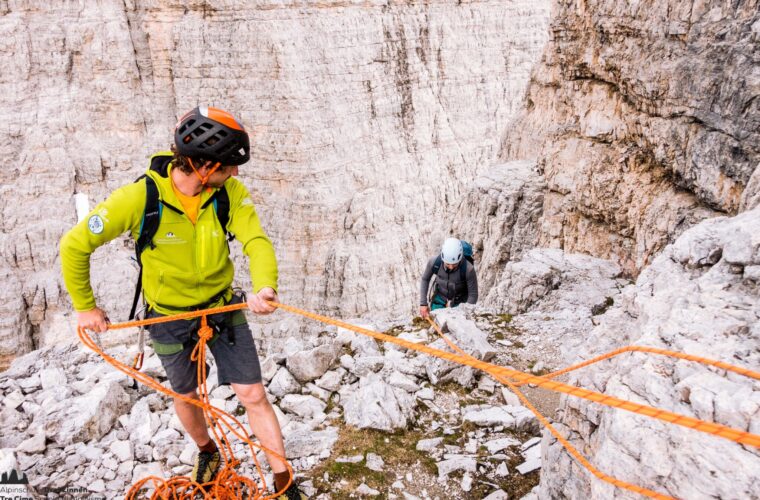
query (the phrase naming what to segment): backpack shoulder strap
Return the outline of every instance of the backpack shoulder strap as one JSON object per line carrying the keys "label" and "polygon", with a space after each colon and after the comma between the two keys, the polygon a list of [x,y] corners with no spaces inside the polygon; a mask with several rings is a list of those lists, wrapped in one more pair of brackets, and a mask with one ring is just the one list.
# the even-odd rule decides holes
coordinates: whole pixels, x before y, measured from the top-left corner
{"label": "backpack shoulder strap", "polygon": [[226,229],[229,221],[230,204],[229,195],[225,187],[223,186],[218,192],[215,202],[215,210],[219,221],[223,229],[228,236],[229,240],[233,238],[232,234]]}
{"label": "backpack shoulder strap", "polygon": [[158,189],[153,179],[148,176],[144,176],[146,189],[146,198],[145,209],[141,223],[139,236],[135,248],[138,263],[141,267],[141,253],[149,246],[153,246],[152,240],[156,233],[160,222],[162,205],[159,198]]}
{"label": "backpack shoulder strap", "polygon": [[438,273],[442,264],[442,259],[439,254],[434,263],[432,269],[432,273],[435,277]]}
{"label": "backpack shoulder strap", "polygon": [[229,222],[230,202],[229,195],[226,188],[223,186],[215,192],[204,204],[201,208],[204,208],[212,203],[218,220],[229,240],[233,240],[234,236],[228,231],[227,226]]}
{"label": "backpack shoulder strap", "polygon": [[142,270],[141,256],[144,250],[149,246],[153,246],[152,240],[156,233],[160,222],[162,206],[159,197],[158,189],[153,179],[149,176],[143,174],[136,182],[144,179],[146,188],[146,202],[138,239],[135,245],[136,260],[139,266],[139,273],[132,305],[129,316],[130,320],[134,319],[140,294],[142,289]]}
{"label": "backpack shoulder strap", "polygon": [[467,282],[467,278],[466,276],[468,263],[469,259],[463,259],[459,266],[460,270],[460,281],[464,283],[466,287]]}
{"label": "backpack shoulder strap", "polygon": [[151,156],[150,159],[149,170],[156,172],[162,177],[168,177],[168,167],[171,162],[173,158],[173,153],[170,151],[161,151]]}

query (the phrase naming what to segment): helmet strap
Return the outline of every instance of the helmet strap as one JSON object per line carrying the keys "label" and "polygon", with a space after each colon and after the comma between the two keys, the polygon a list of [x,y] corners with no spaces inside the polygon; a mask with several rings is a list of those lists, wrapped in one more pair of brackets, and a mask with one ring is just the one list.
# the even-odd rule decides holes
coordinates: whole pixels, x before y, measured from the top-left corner
{"label": "helmet strap", "polygon": [[[206,175],[207,176],[202,176],[196,168],[191,158],[187,157],[187,159],[191,167],[203,186],[206,186],[208,180],[213,173],[221,166],[220,161],[214,164]],[[208,161],[202,166],[207,167],[212,163]]]}

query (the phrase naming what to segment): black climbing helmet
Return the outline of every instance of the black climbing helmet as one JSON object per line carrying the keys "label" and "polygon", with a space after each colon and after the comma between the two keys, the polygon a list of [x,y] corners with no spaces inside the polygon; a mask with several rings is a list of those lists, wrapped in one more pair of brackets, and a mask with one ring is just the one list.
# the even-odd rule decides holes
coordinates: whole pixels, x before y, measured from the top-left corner
{"label": "black climbing helmet", "polygon": [[246,163],[250,158],[249,137],[243,126],[229,113],[217,108],[201,106],[195,108],[183,116],[178,122],[175,128],[174,138],[177,150],[182,155],[195,160],[209,161],[223,165],[240,165]]}

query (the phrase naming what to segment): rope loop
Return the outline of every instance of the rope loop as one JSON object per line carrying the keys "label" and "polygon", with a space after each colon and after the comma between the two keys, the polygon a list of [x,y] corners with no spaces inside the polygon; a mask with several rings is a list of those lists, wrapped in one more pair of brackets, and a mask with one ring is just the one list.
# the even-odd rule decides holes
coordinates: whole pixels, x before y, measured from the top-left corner
{"label": "rope loop", "polygon": [[[177,394],[146,375],[106,354],[96,341],[81,327],[76,330],[84,345],[96,352],[116,368],[153,389],[202,409],[206,419],[223,455],[225,465],[212,483],[198,485],[185,476],[165,480],[153,477],[146,478],[133,485],[127,494],[128,499],[136,498],[141,489],[153,486],[155,490],[151,499],[191,499],[199,495],[208,500],[218,498],[240,500],[247,498],[261,500],[277,498],[291,485],[293,470],[284,457],[252,441],[241,423],[231,415],[211,405],[206,384],[205,345],[213,337],[214,331],[208,324],[207,315],[246,309],[247,303],[242,303],[168,316],[107,325],[109,330],[123,329],[192,318],[201,316],[201,326],[198,332],[199,339],[191,355],[192,361],[197,361],[200,400]],[[465,353],[444,337],[450,347],[461,354],[455,354],[363,328],[277,302],[267,301],[271,306],[327,324],[345,328],[381,341],[395,344],[405,348],[483,371],[510,388],[563,445],[573,457],[596,477],[615,486],[653,498],[667,499],[671,497],[620,480],[605,474],[594,467],[534,408],[517,387],[526,384],[533,384],[543,389],[566,394],[720,437],[742,444],[760,448],[760,435],[609,396],[600,393],[554,381],[554,377],[627,352],[638,352],[661,355],[700,363],[760,380],[760,372],[697,356],[645,346],[629,346],[545,376],[537,376],[481,361]],[[257,458],[257,450],[264,450],[268,457],[281,460],[292,477],[285,488],[272,496],[266,495],[267,486]],[[259,475],[258,481],[238,475],[234,469],[241,462],[232,454],[231,434],[246,443]],[[435,323],[428,318],[440,335],[444,336]]]}

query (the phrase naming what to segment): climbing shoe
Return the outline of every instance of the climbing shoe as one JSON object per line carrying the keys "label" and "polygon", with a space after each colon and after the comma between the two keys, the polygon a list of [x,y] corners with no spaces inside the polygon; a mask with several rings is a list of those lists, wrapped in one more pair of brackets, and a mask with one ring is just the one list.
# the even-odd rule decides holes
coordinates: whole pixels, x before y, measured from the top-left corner
{"label": "climbing shoe", "polygon": [[218,450],[214,452],[200,451],[196,457],[195,463],[190,477],[195,483],[202,484],[211,482],[214,478],[219,468],[220,462],[220,454]]}
{"label": "climbing shoe", "polygon": [[295,482],[292,482],[286,491],[276,497],[276,500],[307,500],[306,495],[301,492]]}

